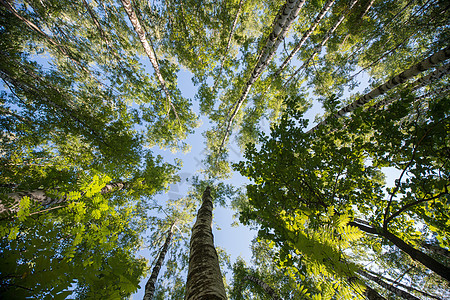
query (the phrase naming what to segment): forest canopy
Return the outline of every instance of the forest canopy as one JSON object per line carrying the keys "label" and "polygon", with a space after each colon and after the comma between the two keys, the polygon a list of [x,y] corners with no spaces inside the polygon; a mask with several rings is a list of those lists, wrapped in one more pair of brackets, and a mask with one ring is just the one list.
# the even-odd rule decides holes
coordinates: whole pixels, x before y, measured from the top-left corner
{"label": "forest canopy", "polygon": [[[445,299],[450,297],[450,107],[449,95],[450,47],[450,4],[444,0],[168,0],[164,1],[118,0],[0,0],[0,299],[128,299],[138,292],[146,299],[210,299],[199,290],[211,288],[218,299]],[[226,248],[214,247],[211,226],[214,206],[233,211],[237,224],[250,228],[255,235],[251,243],[236,241],[240,248],[251,248],[252,258],[239,257],[231,260]],[[190,170],[182,197],[161,197],[186,181],[186,171],[176,153],[185,153],[202,141],[201,170]],[[209,276],[197,267],[203,263],[215,272]],[[209,244],[196,244],[205,234]],[[193,88],[181,82],[189,76]],[[211,261],[195,263],[207,256]]]}

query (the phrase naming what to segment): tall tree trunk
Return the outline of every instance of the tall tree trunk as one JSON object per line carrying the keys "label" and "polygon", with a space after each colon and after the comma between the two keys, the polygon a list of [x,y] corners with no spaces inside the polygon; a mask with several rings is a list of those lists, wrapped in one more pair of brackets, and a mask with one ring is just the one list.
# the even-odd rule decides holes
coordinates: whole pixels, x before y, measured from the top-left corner
{"label": "tall tree trunk", "polygon": [[210,187],[207,187],[203,194],[202,204],[198,212],[197,219],[192,229],[192,234],[190,242],[190,250],[189,267],[186,285],[185,296],[185,300],[223,300],[227,299],[219,264],[218,257],[214,244],[212,230],[212,215],[213,205],[210,193]]}
{"label": "tall tree trunk", "polygon": [[408,244],[404,241],[388,231],[387,230],[379,229],[365,225],[353,221],[348,223],[349,225],[354,226],[358,228],[364,232],[369,233],[385,238],[400,249],[410,256],[414,260],[419,262],[437,274],[449,281],[450,281],[450,269],[426,254],[416,249]]}
{"label": "tall tree trunk", "polygon": [[149,300],[153,299],[153,295],[155,291],[155,287],[159,272],[161,268],[166,254],[170,245],[171,240],[173,235],[173,230],[175,225],[175,221],[171,226],[168,232],[165,242],[156,262],[155,266],[153,268],[152,273],[150,277],[145,286],[145,293],[143,299],[144,300]]}
{"label": "tall tree trunk", "polygon": [[316,28],[327,12],[331,7],[335,1],[336,0],[328,0],[326,4],[324,5],[322,9],[316,17],[313,24],[311,26],[308,31],[306,31],[303,35],[301,39],[296,46],[278,69],[274,75],[274,79],[275,78],[280,75],[282,71],[286,68],[287,65],[301,48],[305,42],[312,33]]}
{"label": "tall tree trunk", "polygon": [[[21,191],[7,194],[6,197],[12,200],[12,205],[5,205],[0,199],[0,215],[4,214],[9,215],[17,212],[19,209],[20,202],[22,198],[26,196],[30,198],[33,202],[40,203],[44,207],[50,207],[60,203],[64,203],[70,199],[68,194],[65,194],[58,198],[54,198],[48,195],[45,190],[41,189],[35,189],[37,190],[25,191]],[[101,189],[100,193],[105,194],[109,193],[113,191],[119,191],[126,188],[130,184],[122,182],[117,182],[115,183],[108,183]]]}
{"label": "tall tree trunk", "polygon": [[[411,91],[417,90],[425,86],[430,84],[435,81],[450,73],[450,63],[447,63],[426,76],[420,78],[416,80],[416,81],[409,85],[411,87]],[[438,96],[443,93],[447,91],[450,87],[444,85],[444,87],[433,89],[427,93],[422,95],[413,100],[417,102],[429,97]],[[367,109],[375,111],[384,106],[400,99],[399,94],[395,97],[391,98],[385,98],[377,102],[372,106]]]}
{"label": "tall tree trunk", "polygon": [[226,130],[219,149],[219,154],[224,146],[231,129],[231,125],[241,106],[245,100],[252,86],[253,85],[270,62],[276,52],[279,45],[285,36],[291,24],[298,14],[306,0],[288,0],[284,6],[281,9],[274,21],[271,34],[270,34],[266,43],[259,54],[257,62],[247,83],[240,97],[232,106],[230,110],[233,110],[229,118],[226,123]]}
{"label": "tall tree trunk", "polygon": [[243,280],[249,280],[260,286],[263,290],[275,300],[281,300],[281,299],[275,291],[274,289],[273,289],[263,281],[260,279],[256,277],[249,275],[245,275],[243,278]]}
{"label": "tall tree trunk", "polygon": [[[444,61],[450,57],[450,46],[442,50],[441,50],[415,65],[401,73],[395,76],[385,83],[379,86],[357,100],[343,108],[331,117],[333,118],[338,118],[364,105],[374,98],[379,96],[399,85],[405,82],[409,79],[423,72]],[[327,118],[308,131],[309,132],[313,132],[323,125],[327,124]]]}
{"label": "tall tree trunk", "polygon": [[172,102],[170,94],[168,90],[164,79],[161,73],[156,55],[150,38],[147,38],[145,31],[142,27],[138,18],[136,14],[133,9],[132,5],[131,0],[121,0],[123,6],[134,29],[137,34],[146,53],[152,65],[157,78],[160,84],[164,91],[166,98],[168,102],[168,113],[170,112],[170,108],[172,108],[178,120],[178,115]]}
{"label": "tall tree trunk", "polygon": [[387,290],[404,299],[411,300],[420,300],[420,299],[388,283],[387,283],[379,278],[368,273],[362,270],[358,270],[357,273],[366,278],[376,283]]}

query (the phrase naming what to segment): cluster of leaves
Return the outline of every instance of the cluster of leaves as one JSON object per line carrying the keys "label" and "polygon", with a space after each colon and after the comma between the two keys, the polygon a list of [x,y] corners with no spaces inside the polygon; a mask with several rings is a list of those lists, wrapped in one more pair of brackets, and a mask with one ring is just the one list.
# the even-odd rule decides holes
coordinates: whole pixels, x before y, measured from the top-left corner
{"label": "cluster of leaves", "polygon": [[[377,107],[357,110],[350,118],[333,119],[325,126],[311,133],[304,132],[307,122],[294,110],[289,110],[278,125],[273,127],[270,137],[261,137],[262,146],[258,149],[255,145],[248,145],[245,156],[247,161],[235,165],[236,169],[256,183],[247,186],[248,203],[241,205],[240,220],[247,224],[253,221],[260,225],[260,236],[273,240],[280,248],[280,264],[301,264],[310,276],[321,279],[317,286],[332,284],[330,278],[346,280],[355,289],[354,282],[348,280],[359,267],[353,264],[368,260],[379,267],[392,266],[390,272],[397,270],[395,258],[389,263],[382,256],[393,249],[390,243],[364,234],[358,229],[349,225],[353,219],[363,220],[374,227],[394,233],[403,240],[428,254],[421,244],[431,238],[442,247],[448,247],[447,236],[448,216],[448,167],[445,150],[448,146],[448,106],[443,103],[449,101],[445,95],[434,96],[421,102],[415,101],[418,95],[406,91],[384,109]],[[393,187],[386,186],[382,170],[387,167],[398,169],[400,174]],[[423,268],[421,275],[405,272],[419,283],[425,276],[437,276]],[[350,294],[333,286],[339,293],[353,297],[359,293],[355,290]],[[403,257],[402,262],[412,263],[411,258]],[[429,254],[445,264],[442,257]],[[371,254],[362,254],[358,247]]]}

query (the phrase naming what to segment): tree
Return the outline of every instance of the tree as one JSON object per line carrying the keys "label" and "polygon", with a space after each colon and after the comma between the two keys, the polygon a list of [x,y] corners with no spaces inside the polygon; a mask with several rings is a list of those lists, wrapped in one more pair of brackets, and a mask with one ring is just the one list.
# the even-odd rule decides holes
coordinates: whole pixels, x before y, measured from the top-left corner
{"label": "tree", "polygon": [[146,299],[152,300],[155,289],[155,286],[158,275],[164,260],[166,254],[171,242],[173,234],[174,227],[176,223],[174,222],[170,227],[164,244],[159,255],[154,267],[153,267],[151,275],[145,286],[145,290],[144,299]]}
{"label": "tree", "polygon": [[210,194],[211,190],[208,186],[203,193],[202,204],[198,212],[197,219],[192,230],[190,249],[189,268],[186,285],[185,299],[227,299],[223,282],[222,276],[219,265],[218,257],[214,245],[211,225],[212,221],[212,216],[213,204]]}
{"label": "tree", "polygon": [[[241,213],[242,221],[255,220],[262,226],[264,234],[287,249],[294,247],[306,255],[314,255],[306,247],[307,243],[300,242],[300,237],[305,233],[305,239],[316,226],[324,226],[334,219],[344,221],[347,214],[364,218],[369,214],[375,214],[370,223],[381,222],[380,229],[366,230],[369,228],[358,220],[347,222],[350,227],[328,229],[324,240],[320,241],[323,249],[336,234],[341,241],[346,236],[352,241],[351,235],[357,233],[356,227],[368,233],[379,235],[396,245],[413,259],[423,260],[424,264],[438,274],[446,278],[448,271],[443,263],[416,249],[410,244],[423,234],[411,229],[394,225],[395,219],[410,209],[432,199],[446,199],[445,179],[431,174],[425,178],[418,175],[427,170],[442,170],[446,167],[440,163],[433,163],[435,154],[439,158],[439,153],[423,153],[429,144],[423,143],[425,138],[441,138],[444,133],[437,129],[441,122],[446,123],[446,117],[439,113],[432,117],[437,112],[432,109],[419,113],[414,120],[406,117],[409,106],[397,102],[390,106],[389,110],[379,111],[375,115],[370,111],[360,111],[342,124],[336,121],[330,124],[335,127],[331,133],[326,128],[312,135],[301,132],[306,123],[294,112],[290,111],[280,124],[272,129],[272,138],[262,138],[262,148],[258,151],[253,146],[249,146],[246,152],[247,163],[242,162],[235,167],[244,175],[253,178],[256,183],[247,187],[249,203]],[[386,162],[383,166],[398,165],[403,171],[396,183],[396,187],[388,191],[389,201],[383,201],[382,182],[379,164],[382,160]],[[367,150],[374,144],[398,141],[394,137],[398,133],[401,140],[406,141],[405,135],[399,132],[407,131],[408,126],[423,126],[424,128],[411,137],[414,141],[412,148],[383,146],[374,151]],[[402,129],[395,129],[394,124],[376,127],[367,118],[370,113],[374,119],[390,117],[390,120],[401,120]],[[406,180],[405,184],[401,183],[404,175],[412,165],[416,166],[411,171],[418,180]],[[432,108],[434,103],[441,103],[443,97],[427,98]],[[413,108],[416,104],[413,97],[402,96]],[[408,215],[415,219],[427,220],[411,211]],[[339,272],[337,265],[342,259],[332,262],[335,274]],[[401,198],[395,201],[400,188],[405,195]],[[367,164],[366,158],[377,157],[373,163]],[[422,118],[429,120],[426,114],[432,119],[431,123],[421,122]],[[438,229],[434,229],[441,239],[445,239]],[[397,212],[390,210],[395,202]],[[418,191],[423,188],[427,190],[425,195]],[[438,183],[435,189],[427,189]],[[353,130],[351,136],[348,131],[349,127]],[[369,141],[364,137],[373,136]],[[444,224],[440,223],[440,228],[445,228]],[[396,234],[389,232],[395,228]],[[428,223],[429,228],[436,226]],[[275,235],[269,232],[275,229]],[[404,239],[395,236],[400,234]],[[393,219],[388,216],[392,213]]]}
{"label": "tree", "polygon": [[[238,210],[242,222],[259,230],[259,239],[254,244],[254,265],[237,261],[230,296],[236,298],[268,299],[258,283],[265,283],[284,299],[319,299],[396,298],[394,287],[409,293],[408,297],[448,296],[448,250],[450,243],[448,156],[449,151],[448,50],[450,12],[446,0],[344,0],[286,1],[258,0],[80,1],[30,0],[15,2],[0,0],[0,157],[0,255],[6,266],[0,277],[2,295],[39,298],[72,296],[78,298],[126,298],[137,289],[137,282],[151,268],[135,254],[142,247],[148,247],[151,256],[159,259],[150,281],[156,299],[193,297],[201,270],[188,268],[190,248],[193,264],[198,263],[198,230],[207,228],[208,248],[220,299],[224,299],[227,286],[220,271],[229,261],[223,249],[214,248],[210,228],[212,201],[221,206],[235,189],[215,181],[231,175],[228,154],[245,150],[247,161],[236,164],[234,168],[253,181],[232,205]],[[172,165],[146,148],[154,146],[174,151],[190,149],[184,140],[199,124],[195,109],[204,116],[208,128],[203,134],[206,142],[204,180],[194,175],[193,189],[183,198],[155,202],[155,195],[168,189],[168,185],[178,180],[179,159]],[[309,132],[303,114],[312,106],[322,105],[325,112]],[[195,202],[204,197],[193,232],[191,248],[185,238],[194,216]],[[190,74],[195,87],[193,99],[187,99],[180,75]],[[397,170],[396,180],[385,181],[385,170]],[[367,278],[383,279],[383,288]],[[178,219],[176,232],[169,227]]]}
{"label": "tree", "polygon": [[[74,279],[78,282],[76,293],[82,295],[93,295],[109,297],[125,297],[134,291],[144,270],[145,262],[141,259],[135,258],[134,254],[139,245],[140,240],[138,227],[142,217],[136,210],[140,205],[120,204],[119,199],[109,201],[99,193],[107,178],[96,178],[82,190],[84,197],[80,199],[81,192],[73,193],[69,205],[51,213],[29,216],[25,213],[19,215],[17,219],[2,222],[1,226],[2,262],[3,260],[1,287],[2,296],[21,297],[44,297],[52,295],[63,298],[75,292],[69,288]],[[26,198],[21,200],[21,210],[25,212],[29,209]],[[124,273],[127,268],[130,272]]]}

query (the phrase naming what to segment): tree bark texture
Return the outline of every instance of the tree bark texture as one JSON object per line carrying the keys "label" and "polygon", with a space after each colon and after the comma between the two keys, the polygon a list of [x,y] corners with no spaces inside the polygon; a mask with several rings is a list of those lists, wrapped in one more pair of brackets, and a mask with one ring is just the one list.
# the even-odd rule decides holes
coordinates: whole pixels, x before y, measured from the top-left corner
{"label": "tree bark texture", "polygon": [[387,290],[404,299],[413,300],[420,300],[420,299],[390,284],[385,282],[379,278],[368,273],[362,270],[358,270],[357,273],[366,278],[376,283]]}
{"label": "tree bark texture", "polygon": [[[410,85],[412,90],[413,91],[417,90],[425,86],[430,84],[435,81],[450,73],[450,63],[447,63],[426,76],[418,79]],[[440,87],[442,88],[433,89],[427,93],[415,98],[415,101],[421,101],[426,98],[438,96],[444,92],[448,91],[449,87]],[[368,109],[375,111],[379,109],[384,106],[399,100],[401,98],[400,97],[386,98],[382,99],[384,100],[379,101],[369,108]]]}
{"label": "tree bark texture", "polygon": [[[54,198],[48,195],[44,189],[38,189],[30,191],[22,191],[6,194],[7,198],[12,199],[12,205],[7,205],[0,200],[0,215],[3,214],[9,215],[17,212],[19,209],[20,202],[22,198],[26,196],[30,198],[34,202],[38,203],[44,207],[50,207],[55,205],[61,203],[65,202],[69,200],[68,194],[65,194],[58,198]],[[106,184],[99,193],[104,194],[114,191],[118,191],[126,188],[128,184],[121,182],[120,182]]]}
{"label": "tree bark texture", "polygon": [[249,280],[260,286],[263,290],[275,300],[281,300],[281,299],[275,291],[274,289],[273,289],[263,281],[260,279],[256,277],[249,275],[247,275],[243,277],[243,280]]}
{"label": "tree bark texture", "polygon": [[[361,97],[357,100],[338,111],[332,118],[339,118],[347,113],[351,112],[360,107],[363,106],[374,98],[379,96],[399,85],[405,82],[409,79],[427,70],[444,61],[450,57],[450,46],[442,50],[441,50],[429,57],[401,73],[395,76],[385,83],[377,87],[367,94]],[[323,125],[328,124],[326,119],[319,123],[314,127],[307,132],[313,132]]]}
{"label": "tree bark texture", "polygon": [[145,286],[145,291],[144,295],[143,300],[149,300],[153,299],[153,295],[155,291],[156,283],[160,269],[161,269],[164,259],[170,245],[170,243],[172,239],[173,233],[173,229],[175,225],[175,223],[173,223],[170,228],[164,244],[162,249],[159,255],[155,265],[153,268],[152,273],[150,277]]}
{"label": "tree bark texture", "polygon": [[348,225],[354,226],[358,228],[364,232],[369,233],[380,236],[385,238],[400,249],[410,256],[414,260],[419,262],[437,274],[449,281],[450,281],[450,268],[447,267],[426,254],[416,249],[408,244],[404,241],[388,231],[386,231],[354,222],[349,222]]}
{"label": "tree bark texture", "polygon": [[132,25],[140,40],[145,52],[147,55],[152,65],[156,75],[163,89],[170,106],[172,106],[170,94],[167,89],[165,81],[160,71],[159,66],[155,52],[152,44],[150,39],[147,39],[145,31],[142,27],[136,14],[133,9],[132,4],[130,0],[121,0],[123,6],[127,14]]}
{"label": "tree bark texture", "polygon": [[253,85],[270,62],[276,52],[279,45],[285,36],[291,24],[298,14],[306,0],[288,0],[284,6],[281,9],[274,21],[271,34],[270,34],[266,43],[259,54],[257,62],[247,83],[240,97],[233,105],[234,108],[227,122],[226,130],[219,149],[219,153],[221,151],[230,132],[232,123],[236,115],[251,89],[252,85]]}
{"label": "tree bark texture", "polygon": [[190,250],[189,267],[186,285],[185,296],[185,300],[223,300],[227,299],[217,254],[214,244],[212,230],[212,215],[213,205],[210,193],[210,187],[207,187],[203,194],[202,204],[198,212],[196,221],[192,229],[192,234],[190,242]]}

